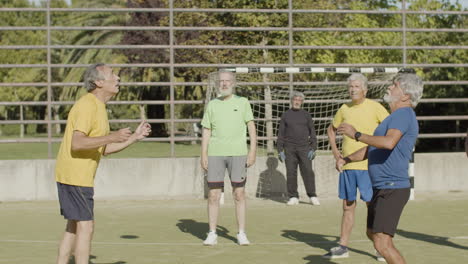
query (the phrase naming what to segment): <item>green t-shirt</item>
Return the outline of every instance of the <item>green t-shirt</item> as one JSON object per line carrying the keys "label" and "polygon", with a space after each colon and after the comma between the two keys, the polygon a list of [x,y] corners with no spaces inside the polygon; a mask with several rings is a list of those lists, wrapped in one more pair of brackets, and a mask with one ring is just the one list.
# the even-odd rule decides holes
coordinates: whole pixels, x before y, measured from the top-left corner
{"label": "green t-shirt", "polygon": [[222,100],[218,98],[214,99],[209,102],[203,117],[202,124],[203,127],[211,130],[211,135],[208,147],[208,156],[242,156],[248,154],[246,138],[247,132],[247,122],[253,120],[253,115],[249,101],[243,97],[234,95],[227,100]]}

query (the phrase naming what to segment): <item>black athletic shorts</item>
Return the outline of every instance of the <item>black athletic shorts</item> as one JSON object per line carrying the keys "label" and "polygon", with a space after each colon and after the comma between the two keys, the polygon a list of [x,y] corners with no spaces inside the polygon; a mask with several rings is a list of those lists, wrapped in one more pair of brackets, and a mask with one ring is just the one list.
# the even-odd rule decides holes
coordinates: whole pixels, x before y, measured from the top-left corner
{"label": "black athletic shorts", "polygon": [[89,221],[94,219],[94,198],[93,200],[94,192],[94,187],[86,187],[70,185],[64,184],[57,182],[58,195],[60,206],[60,211],[61,215],[63,215],[65,219],[71,220],[82,221]]}
{"label": "black athletic shorts", "polygon": [[374,189],[372,199],[368,206],[367,227],[369,229],[374,233],[384,233],[393,237],[396,231],[398,223],[404,207],[409,199],[410,193],[410,188],[405,188],[403,189]]}

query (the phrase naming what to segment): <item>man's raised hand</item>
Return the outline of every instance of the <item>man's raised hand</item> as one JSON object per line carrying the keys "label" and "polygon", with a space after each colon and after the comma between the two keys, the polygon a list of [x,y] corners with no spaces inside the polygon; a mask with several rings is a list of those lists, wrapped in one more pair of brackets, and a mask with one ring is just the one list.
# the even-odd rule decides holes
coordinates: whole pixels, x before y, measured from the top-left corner
{"label": "man's raised hand", "polygon": [[151,131],[151,125],[145,121],[142,121],[139,125],[135,131],[134,136],[135,134],[136,140],[140,140],[150,135]]}

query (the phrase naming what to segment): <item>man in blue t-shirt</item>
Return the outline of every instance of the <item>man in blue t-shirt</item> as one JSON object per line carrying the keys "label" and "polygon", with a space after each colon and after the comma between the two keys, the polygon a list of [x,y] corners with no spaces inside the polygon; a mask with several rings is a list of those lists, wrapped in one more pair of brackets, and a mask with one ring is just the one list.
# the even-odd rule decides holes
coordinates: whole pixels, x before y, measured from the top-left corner
{"label": "man in blue t-shirt", "polygon": [[367,228],[367,236],[373,241],[375,249],[383,256],[388,263],[406,263],[400,252],[395,247],[392,240],[396,230],[400,216],[410,196],[410,183],[408,173],[409,161],[418,135],[419,129],[414,110],[423,93],[423,82],[415,73],[401,72],[393,79],[393,83],[388,89],[384,99],[389,105],[392,113],[377,127],[372,136],[360,132],[350,125],[343,122],[336,131],[346,136],[369,145],[337,161],[336,165],[339,170],[347,163],[368,158],[368,166],[374,194],[368,207]]}

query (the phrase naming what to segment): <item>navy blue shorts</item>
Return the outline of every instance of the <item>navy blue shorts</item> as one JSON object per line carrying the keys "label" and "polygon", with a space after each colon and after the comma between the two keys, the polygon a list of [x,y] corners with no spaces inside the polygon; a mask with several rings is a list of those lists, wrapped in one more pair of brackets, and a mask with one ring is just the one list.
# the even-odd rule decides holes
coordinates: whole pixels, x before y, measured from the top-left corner
{"label": "navy blue shorts", "polygon": [[57,182],[58,195],[60,206],[60,213],[68,220],[85,221],[89,221],[94,219],[94,187],[86,187],[70,185],[64,184]]}

